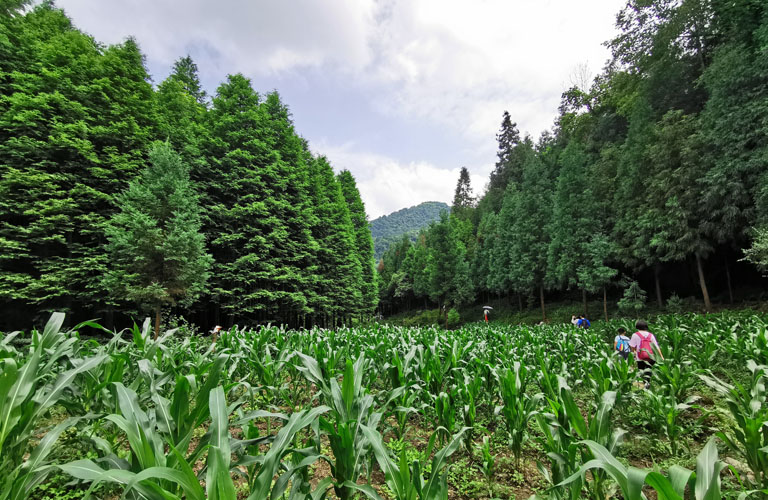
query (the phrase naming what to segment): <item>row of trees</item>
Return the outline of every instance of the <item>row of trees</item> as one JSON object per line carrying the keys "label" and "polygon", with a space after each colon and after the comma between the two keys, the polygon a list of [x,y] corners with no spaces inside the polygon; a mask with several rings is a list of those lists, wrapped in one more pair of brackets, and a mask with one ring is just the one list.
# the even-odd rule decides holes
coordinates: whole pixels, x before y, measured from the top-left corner
{"label": "row of trees", "polygon": [[[657,301],[661,304],[660,270],[674,262],[694,261],[705,308],[712,307],[702,262],[716,250],[731,256],[724,269],[731,289],[728,262],[745,256],[763,269],[768,263],[768,37],[768,5],[754,0],[631,0],[617,17],[618,36],[607,43],[614,56],[591,85],[576,85],[563,94],[556,126],[536,141],[521,136],[509,113],[504,114],[498,139],[498,160],[482,198],[473,200],[466,171],[461,172],[451,215],[426,231],[414,246],[405,242],[385,255],[379,265],[382,280],[381,299],[384,306],[399,307],[421,297],[459,304],[481,292],[539,297],[544,317],[544,291],[578,289],[584,294],[600,292],[605,298],[607,286],[647,270],[654,272]],[[460,280],[468,272],[472,290]]]}
{"label": "row of trees", "polygon": [[[38,311],[62,310],[88,317],[135,311],[135,302],[152,309],[183,300],[188,312],[199,312],[199,322],[277,321],[293,325],[337,322],[354,315],[372,315],[377,303],[372,242],[364,208],[352,174],[345,171],[335,175],[327,159],[311,154],[307,142],[296,133],[288,110],[276,92],[260,96],[243,75],[230,75],[210,99],[201,87],[194,62],[188,57],[178,60],[169,77],[154,89],[135,40],[106,48],[74,27],[64,13],[48,3],[29,9],[20,0],[4,3],[0,17],[0,303],[6,328]],[[203,259],[183,284],[173,277],[184,245],[194,245],[195,237],[172,233],[174,223],[192,236],[198,225],[204,249],[185,255]],[[152,166],[137,177],[147,166],[149,151],[153,150]],[[177,220],[186,209],[189,220]]]}

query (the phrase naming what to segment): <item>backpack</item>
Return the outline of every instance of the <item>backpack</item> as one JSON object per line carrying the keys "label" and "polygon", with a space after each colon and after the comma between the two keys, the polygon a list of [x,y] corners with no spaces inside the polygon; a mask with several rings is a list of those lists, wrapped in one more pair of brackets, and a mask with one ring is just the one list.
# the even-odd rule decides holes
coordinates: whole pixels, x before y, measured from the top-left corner
{"label": "backpack", "polygon": [[646,336],[644,336],[639,332],[636,333],[641,337],[641,342],[638,350],[637,357],[638,360],[647,360],[651,358],[652,350],[652,334],[648,332]]}
{"label": "backpack", "polygon": [[629,352],[630,350],[629,344],[629,340],[624,338],[620,338],[622,337],[620,335],[618,339],[617,351],[620,352]]}

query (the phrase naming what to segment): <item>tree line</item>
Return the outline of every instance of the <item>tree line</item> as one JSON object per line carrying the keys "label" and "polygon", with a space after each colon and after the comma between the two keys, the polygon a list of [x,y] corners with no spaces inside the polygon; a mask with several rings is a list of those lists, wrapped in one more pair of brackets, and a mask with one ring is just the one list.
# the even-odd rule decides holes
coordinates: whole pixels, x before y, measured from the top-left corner
{"label": "tree line", "polygon": [[0,327],[12,328],[45,311],[66,311],[78,318],[102,317],[110,324],[116,312],[124,315],[183,305],[185,314],[202,324],[273,321],[293,326],[338,324],[354,316],[372,315],[377,303],[373,248],[365,210],[353,176],[347,171],[335,174],[327,158],[312,153],[307,142],[296,131],[288,109],[277,92],[259,94],[244,75],[229,75],[211,97],[201,88],[196,65],[189,56],[177,60],[169,77],[154,87],[137,42],[131,38],[118,45],[104,46],[75,27],[67,16],[48,1],[31,8],[24,0],[4,2],[0,14],[0,303],[4,312]]}
{"label": "tree line", "polygon": [[400,210],[380,217],[371,221],[370,226],[374,244],[374,258],[378,260],[390,246],[399,242],[403,235],[408,235],[414,241],[420,230],[426,227],[432,222],[438,220],[441,212],[451,209],[448,205],[442,202],[424,202],[418,205]]}
{"label": "tree line", "polygon": [[424,300],[451,307],[491,294],[517,294],[519,300],[536,298],[546,318],[545,294],[567,290],[581,290],[586,308],[587,294],[600,294],[606,303],[607,287],[622,285],[626,290],[624,304],[644,293],[633,280],[640,273],[653,273],[656,299],[661,307],[664,299],[660,277],[664,269],[681,262],[694,266],[704,308],[712,308],[704,262],[713,255],[721,255],[729,293],[732,297],[730,265],[744,257],[764,272],[768,265],[768,4],[755,0],[630,0],[617,17],[618,36],[606,42],[613,55],[592,83],[576,85],[563,93],[555,125],[536,140],[521,135],[510,114],[505,111],[499,131],[497,161],[483,196],[473,199],[467,169],[461,172],[451,213],[422,233],[414,245],[405,240],[388,251],[379,262],[381,307],[396,310]]}

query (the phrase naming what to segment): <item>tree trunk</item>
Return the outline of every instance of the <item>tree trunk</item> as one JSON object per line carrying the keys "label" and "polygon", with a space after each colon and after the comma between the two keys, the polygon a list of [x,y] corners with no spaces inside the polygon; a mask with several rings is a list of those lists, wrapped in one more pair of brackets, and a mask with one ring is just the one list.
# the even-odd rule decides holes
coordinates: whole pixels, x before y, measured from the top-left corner
{"label": "tree trunk", "polygon": [[160,307],[156,307],[155,312],[155,323],[154,336],[154,340],[157,340],[159,335],[160,322],[161,316],[160,311]]}
{"label": "tree trunk", "polygon": [[728,260],[728,256],[726,253],[725,260],[725,267],[729,297],[729,303],[732,304],[734,303],[730,271],[730,268]]}
{"label": "tree trunk", "polygon": [[607,291],[605,285],[603,288],[603,305],[605,321],[608,321],[607,297]]}
{"label": "tree trunk", "polygon": [[588,314],[587,296],[587,292],[586,289],[583,289],[582,292],[583,305],[584,315],[587,316]]}
{"label": "tree trunk", "polygon": [[105,322],[105,327],[110,330],[114,330],[114,307],[112,306],[107,306]]}
{"label": "tree trunk", "polygon": [[544,292],[543,285],[540,285],[540,302],[542,313],[542,321],[546,321],[547,320],[546,316],[546,312],[544,298]]}
{"label": "tree trunk", "polygon": [[705,279],[700,255],[697,251],[696,255],[696,259],[699,281],[699,282],[704,300],[706,313],[711,311],[711,304]]}
{"label": "tree trunk", "polygon": [[523,310],[522,299],[522,294],[518,294],[518,299],[519,311],[521,314]]}
{"label": "tree trunk", "polygon": [[660,280],[660,264],[656,263],[654,267],[655,286],[657,302],[659,308],[663,308],[663,301],[661,293]]}

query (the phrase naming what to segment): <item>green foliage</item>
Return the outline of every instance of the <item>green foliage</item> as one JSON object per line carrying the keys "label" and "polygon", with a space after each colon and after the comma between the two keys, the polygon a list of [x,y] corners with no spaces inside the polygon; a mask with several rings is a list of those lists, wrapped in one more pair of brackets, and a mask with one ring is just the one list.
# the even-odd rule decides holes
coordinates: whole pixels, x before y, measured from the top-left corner
{"label": "green foliage", "polygon": [[622,311],[638,313],[645,307],[646,298],[646,294],[635,280],[631,280],[628,284],[624,292],[623,297],[619,300],[618,305],[619,309]]}
{"label": "green foliage", "polygon": [[169,145],[157,143],[150,152],[151,165],[132,181],[127,191],[116,198],[120,211],[112,217],[105,229],[109,242],[107,247],[114,265],[105,278],[105,285],[116,301],[127,299],[135,302],[151,311],[159,311],[161,307],[181,303],[189,306],[203,293],[212,259],[205,251],[204,237],[200,230],[200,212],[197,195],[190,181],[188,169]]}
{"label": "green foliage", "polygon": [[[642,485],[658,490],[660,498],[719,497],[721,472],[726,490],[756,495],[765,487],[765,367],[749,360],[768,358],[765,315],[728,313],[703,316],[661,316],[651,324],[669,361],[656,363],[651,389],[633,390],[636,375],[624,360],[614,360],[606,336],[626,322],[615,321],[575,333],[571,325],[501,327],[476,324],[449,331],[434,327],[406,328],[374,324],[356,328],[287,330],[281,327],[235,328],[222,332],[214,345],[209,337],[181,336],[171,330],[154,340],[149,322],[100,342],[83,335],[93,322],[64,332],[62,314],[55,314],[44,330],[23,339],[16,333],[0,338],[0,466],[4,476],[2,499],[38,498],[56,493],[75,498],[100,496],[214,498],[326,498],[333,491],[338,498],[377,497],[447,499],[451,490],[515,495],[522,488],[536,488],[538,495],[556,499],[605,498],[620,489],[627,499]],[[712,440],[700,451],[695,472],[682,468],[694,462],[682,452],[713,434],[720,436],[740,477],[725,471]],[[748,366],[751,376],[726,385],[712,374],[733,371],[733,366]],[[497,454],[507,435],[519,462]],[[659,466],[643,470],[624,465],[631,460],[653,460]],[[497,402],[503,431],[488,436]],[[625,425],[635,438],[635,448],[621,448]],[[689,406],[693,395],[702,395],[700,408]],[[539,475],[530,471],[532,460],[539,459]],[[723,394],[713,398],[703,381]],[[712,358],[710,344],[721,346],[718,355]],[[667,453],[666,447],[679,447],[677,455]]]}
{"label": "green foliage", "polygon": [[455,308],[451,308],[448,312],[446,320],[448,327],[454,327],[459,324],[461,320],[460,316],[458,312]]}
{"label": "green foliage", "polygon": [[684,300],[675,293],[673,293],[667,300],[666,306],[667,310],[671,313],[681,313],[684,307]]}
{"label": "green foliage", "polygon": [[425,202],[415,206],[399,210],[391,214],[378,217],[370,222],[370,227],[375,249],[375,260],[379,261],[388,249],[402,240],[403,235],[407,235],[411,240],[415,239],[419,232],[433,222],[438,220],[441,212],[449,211],[450,207],[446,204],[441,202]]}

